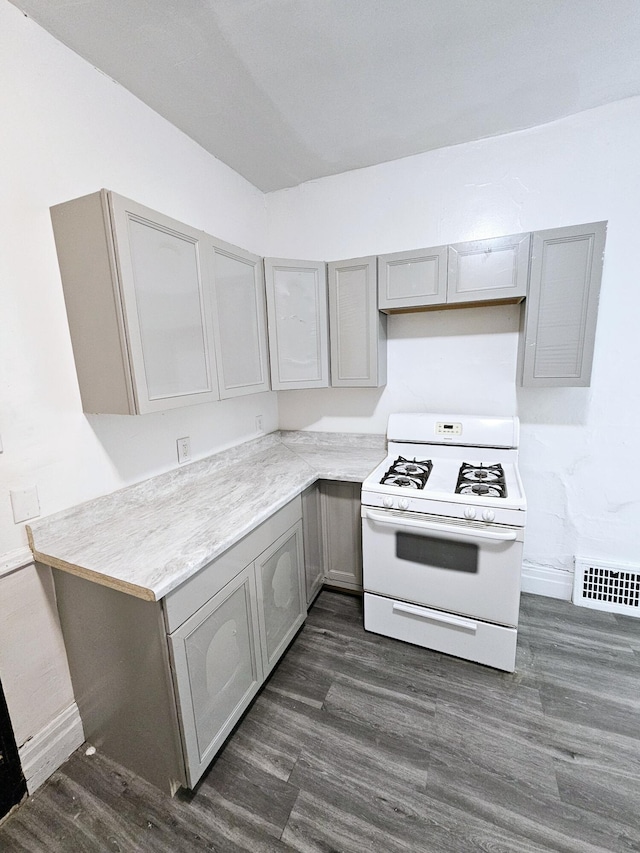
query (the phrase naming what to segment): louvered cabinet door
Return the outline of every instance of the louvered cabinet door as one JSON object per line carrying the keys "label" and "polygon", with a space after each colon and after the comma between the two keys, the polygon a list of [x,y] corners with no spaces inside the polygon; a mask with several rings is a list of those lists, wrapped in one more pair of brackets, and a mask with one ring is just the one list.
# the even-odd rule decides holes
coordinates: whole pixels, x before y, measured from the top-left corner
{"label": "louvered cabinet door", "polygon": [[378,387],[386,384],[386,316],[377,310],[377,288],[376,257],[372,257],[328,263],[330,361],[331,365],[331,385],[335,387]]}
{"label": "louvered cabinet door", "polygon": [[590,382],[606,232],[606,221],[537,232],[533,235],[529,289],[526,302],[525,325],[521,355],[522,371],[522,384],[526,386],[588,386]]}

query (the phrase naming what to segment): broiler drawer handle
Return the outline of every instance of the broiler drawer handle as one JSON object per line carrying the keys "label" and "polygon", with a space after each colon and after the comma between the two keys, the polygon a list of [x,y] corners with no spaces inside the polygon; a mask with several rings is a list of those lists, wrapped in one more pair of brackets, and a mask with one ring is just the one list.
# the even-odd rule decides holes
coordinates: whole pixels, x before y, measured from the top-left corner
{"label": "broiler drawer handle", "polygon": [[394,602],[392,608],[394,612],[399,612],[404,613],[431,621],[441,623],[464,630],[470,633],[476,633],[478,626],[477,622],[447,614],[440,611],[401,602]]}

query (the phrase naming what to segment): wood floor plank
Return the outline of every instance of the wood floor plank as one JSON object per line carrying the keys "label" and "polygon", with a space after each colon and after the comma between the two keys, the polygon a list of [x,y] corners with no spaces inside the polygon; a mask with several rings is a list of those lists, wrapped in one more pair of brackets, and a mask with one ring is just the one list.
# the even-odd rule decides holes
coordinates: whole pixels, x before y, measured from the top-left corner
{"label": "wood floor plank", "polygon": [[195,791],[169,798],[102,755],[86,756],[82,748],[0,826],[1,853],[198,853],[285,853],[292,850],[310,853],[474,853],[639,853],[640,841],[640,620],[576,607],[567,602],[523,595],[516,672],[505,673],[363,631],[361,598],[323,590],[300,633]]}

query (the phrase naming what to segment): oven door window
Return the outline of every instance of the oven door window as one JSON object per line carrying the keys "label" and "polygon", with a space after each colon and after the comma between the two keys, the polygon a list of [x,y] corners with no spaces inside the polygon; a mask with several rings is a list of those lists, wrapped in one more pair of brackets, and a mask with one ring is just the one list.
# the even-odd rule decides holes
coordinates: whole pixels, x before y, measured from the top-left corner
{"label": "oven door window", "polygon": [[442,569],[468,573],[478,573],[478,545],[473,543],[465,543],[398,531],[396,535],[396,555],[398,559]]}

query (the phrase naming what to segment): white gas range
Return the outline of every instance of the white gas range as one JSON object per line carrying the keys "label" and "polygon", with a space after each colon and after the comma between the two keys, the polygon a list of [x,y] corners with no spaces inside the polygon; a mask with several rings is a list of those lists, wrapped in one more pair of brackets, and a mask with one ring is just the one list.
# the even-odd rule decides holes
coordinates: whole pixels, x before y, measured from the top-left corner
{"label": "white gas range", "polygon": [[518,418],[421,414],[394,414],[388,419],[388,456],[367,478],[362,486],[363,570],[365,629],[508,671],[514,671],[517,633],[526,500],[517,466],[519,427]]}

